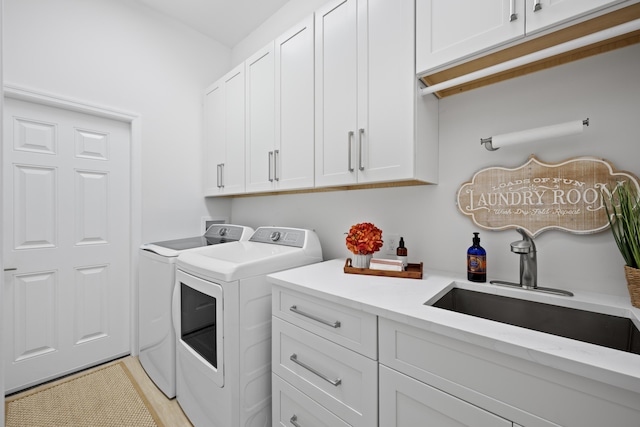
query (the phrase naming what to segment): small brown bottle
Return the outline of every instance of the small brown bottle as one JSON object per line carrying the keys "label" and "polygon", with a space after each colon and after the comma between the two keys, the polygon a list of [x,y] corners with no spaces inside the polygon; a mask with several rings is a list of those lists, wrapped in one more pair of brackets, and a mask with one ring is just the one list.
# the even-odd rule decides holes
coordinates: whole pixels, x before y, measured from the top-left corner
{"label": "small brown bottle", "polygon": [[403,237],[400,237],[399,245],[396,251],[397,259],[402,261],[404,271],[405,269],[406,271],[408,264],[408,251],[406,247],[404,242]]}

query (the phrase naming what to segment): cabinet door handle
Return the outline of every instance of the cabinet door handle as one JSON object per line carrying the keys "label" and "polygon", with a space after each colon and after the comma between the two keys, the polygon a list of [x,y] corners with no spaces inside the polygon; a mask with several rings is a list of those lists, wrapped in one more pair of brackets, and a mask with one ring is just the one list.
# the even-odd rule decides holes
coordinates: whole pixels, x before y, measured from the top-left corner
{"label": "cabinet door handle", "polygon": [[279,150],[275,150],[274,153],[274,177],[275,181],[279,181],[278,169],[279,155]]}
{"label": "cabinet door handle", "polygon": [[220,188],[224,188],[224,168],[225,164],[223,163],[221,163],[220,166]]}
{"label": "cabinet door handle", "polygon": [[274,151],[269,151],[268,154],[268,180],[273,183],[272,172],[273,152]]}
{"label": "cabinet door handle", "polygon": [[301,427],[300,424],[297,423],[297,417],[294,413],[290,419],[289,422],[295,427]]}
{"label": "cabinet door handle", "polygon": [[216,176],[216,180],[217,188],[221,188],[220,182],[221,180],[221,164],[217,164],[216,167],[217,167]]}
{"label": "cabinet door handle", "polygon": [[4,272],[15,271],[17,271],[17,268],[13,267],[9,267],[11,268],[4,268]]}
{"label": "cabinet door handle", "polygon": [[363,163],[362,164],[363,150],[363,143],[362,138],[364,133],[364,129],[360,127],[359,132],[359,170],[362,171],[365,169]]}
{"label": "cabinet door handle", "polygon": [[533,12],[535,12],[540,11],[542,8],[541,0],[536,0],[534,1],[534,5]]}
{"label": "cabinet door handle", "polygon": [[341,322],[337,321],[331,322],[311,314],[307,313],[304,312],[298,309],[296,305],[294,305],[290,307],[290,311],[318,322],[331,327],[334,328],[338,328],[341,326]]}
{"label": "cabinet door handle", "polygon": [[354,172],[354,169],[352,163],[352,145],[354,136],[354,132],[349,130],[348,135],[348,171],[350,172]]}
{"label": "cabinet door handle", "polygon": [[341,379],[339,378],[333,380],[324,374],[318,371],[305,363],[301,362],[297,359],[297,354],[293,353],[290,357],[290,360],[295,363],[319,377],[334,386],[337,386],[341,384]]}
{"label": "cabinet door handle", "polygon": [[512,22],[518,19],[518,15],[516,11],[516,0],[511,0],[510,7],[510,22]]}

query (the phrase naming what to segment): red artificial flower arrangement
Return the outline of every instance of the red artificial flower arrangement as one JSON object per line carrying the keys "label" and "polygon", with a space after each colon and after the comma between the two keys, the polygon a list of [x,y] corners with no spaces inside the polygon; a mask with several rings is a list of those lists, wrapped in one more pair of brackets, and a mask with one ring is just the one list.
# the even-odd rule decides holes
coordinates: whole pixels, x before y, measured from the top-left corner
{"label": "red artificial flower arrangement", "polygon": [[354,225],[351,227],[346,238],[346,245],[349,251],[355,254],[367,255],[379,251],[383,244],[382,235],[382,231],[375,226],[374,224],[365,222]]}

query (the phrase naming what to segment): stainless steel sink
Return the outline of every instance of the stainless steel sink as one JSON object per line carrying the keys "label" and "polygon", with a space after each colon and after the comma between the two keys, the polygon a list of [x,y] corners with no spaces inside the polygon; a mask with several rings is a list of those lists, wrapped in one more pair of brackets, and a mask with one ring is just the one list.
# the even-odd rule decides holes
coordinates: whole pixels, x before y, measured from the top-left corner
{"label": "stainless steel sink", "polygon": [[633,322],[628,318],[571,308],[504,296],[485,293],[454,287],[434,303],[424,303],[434,307],[547,333],[577,340],[631,353],[640,354],[640,332]]}

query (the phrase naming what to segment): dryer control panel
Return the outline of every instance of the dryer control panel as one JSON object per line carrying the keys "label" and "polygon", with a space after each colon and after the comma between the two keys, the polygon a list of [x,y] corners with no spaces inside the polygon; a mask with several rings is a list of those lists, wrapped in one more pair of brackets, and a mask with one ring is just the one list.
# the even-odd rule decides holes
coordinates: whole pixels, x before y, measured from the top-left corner
{"label": "dryer control panel", "polygon": [[304,247],[307,231],[303,229],[288,228],[282,227],[259,227],[254,233],[249,240],[255,242],[275,244],[300,248]]}

